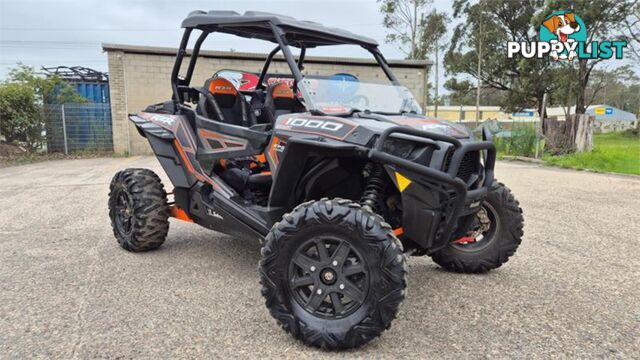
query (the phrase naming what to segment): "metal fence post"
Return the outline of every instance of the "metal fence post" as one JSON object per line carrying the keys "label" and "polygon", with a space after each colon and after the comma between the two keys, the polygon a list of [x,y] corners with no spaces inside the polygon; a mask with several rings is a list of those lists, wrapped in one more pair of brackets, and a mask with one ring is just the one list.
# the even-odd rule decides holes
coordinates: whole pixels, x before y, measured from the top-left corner
{"label": "metal fence post", "polygon": [[65,155],[68,155],[68,148],[67,139],[66,124],[65,111],[64,104],[61,104],[61,113],[63,130],[64,150]]}

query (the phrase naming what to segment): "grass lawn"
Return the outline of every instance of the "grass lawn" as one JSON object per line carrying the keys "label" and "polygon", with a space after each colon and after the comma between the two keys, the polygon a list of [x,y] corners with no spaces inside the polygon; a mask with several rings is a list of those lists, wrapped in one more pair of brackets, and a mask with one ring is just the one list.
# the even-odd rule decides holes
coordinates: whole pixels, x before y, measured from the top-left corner
{"label": "grass lawn", "polygon": [[556,156],[547,155],[542,158],[546,163],[563,167],[582,169],[587,169],[605,172],[610,172],[640,175],[640,138],[622,133],[609,133],[605,134],[594,134],[594,150],[590,153],[584,153]]}

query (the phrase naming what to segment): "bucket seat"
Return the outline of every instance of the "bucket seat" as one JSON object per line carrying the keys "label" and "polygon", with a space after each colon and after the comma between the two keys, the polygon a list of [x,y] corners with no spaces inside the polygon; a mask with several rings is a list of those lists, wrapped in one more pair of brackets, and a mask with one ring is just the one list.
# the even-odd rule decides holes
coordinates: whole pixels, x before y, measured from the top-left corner
{"label": "bucket seat", "polygon": [[198,113],[210,119],[229,124],[249,127],[256,124],[256,120],[255,115],[243,94],[239,93],[233,84],[228,80],[222,77],[214,77],[205,81],[204,88],[204,96],[201,97],[197,107]]}

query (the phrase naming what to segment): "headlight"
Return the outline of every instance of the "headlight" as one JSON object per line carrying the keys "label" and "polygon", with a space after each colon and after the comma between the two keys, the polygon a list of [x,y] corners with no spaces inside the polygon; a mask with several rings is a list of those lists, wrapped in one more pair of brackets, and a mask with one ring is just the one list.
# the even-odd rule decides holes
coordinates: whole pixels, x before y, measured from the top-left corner
{"label": "headlight", "polygon": [[382,150],[387,153],[396,156],[407,159],[413,151],[415,147],[415,143],[411,141],[404,140],[398,139],[387,139],[383,145]]}

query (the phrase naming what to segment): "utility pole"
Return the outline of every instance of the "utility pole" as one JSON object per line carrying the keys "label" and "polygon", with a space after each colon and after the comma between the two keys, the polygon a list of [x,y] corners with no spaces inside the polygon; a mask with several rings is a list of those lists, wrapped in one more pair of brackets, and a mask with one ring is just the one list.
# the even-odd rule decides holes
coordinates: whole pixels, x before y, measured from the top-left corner
{"label": "utility pole", "polygon": [[416,54],[417,50],[417,46],[416,42],[418,41],[417,37],[418,27],[417,19],[418,3],[419,2],[415,1],[413,3],[414,6],[413,11],[413,22],[411,25],[411,32],[412,30],[411,39],[411,53],[409,59],[413,59],[417,58]]}
{"label": "utility pole", "polygon": [[63,131],[64,151],[65,155],[68,155],[68,145],[67,134],[66,123],[65,108],[63,103],[61,106],[61,115]]}
{"label": "utility pole", "polygon": [[[638,92],[638,116],[640,116],[640,89]],[[636,119],[636,129],[640,130],[640,119]]]}
{"label": "utility pole", "polygon": [[479,124],[480,116],[479,108],[480,104],[481,90],[482,81],[481,80],[482,58],[482,50],[483,34],[482,7],[481,9],[482,4],[482,0],[479,1],[480,11],[479,25],[478,52],[477,79],[476,103],[475,126],[476,128]]}
{"label": "utility pole", "polygon": [[434,96],[434,117],[438,117],[439,90],[439,59],[438,61],[439,52],[438,48],[439,46],[438,39],[436,39],[435,48],[435,91]]}
{"label": "utility pole", "polygon": [[424,115],[428,116],[428,107],[427,109],[428,103],[428,94],[429,88],[428,81],[429,83],[428,76],[430,67],[425,65],[423,78],[424,83],[423,88],[423,103],[424,101],[423,110]]}

